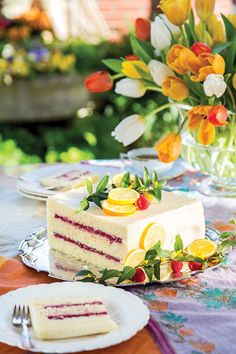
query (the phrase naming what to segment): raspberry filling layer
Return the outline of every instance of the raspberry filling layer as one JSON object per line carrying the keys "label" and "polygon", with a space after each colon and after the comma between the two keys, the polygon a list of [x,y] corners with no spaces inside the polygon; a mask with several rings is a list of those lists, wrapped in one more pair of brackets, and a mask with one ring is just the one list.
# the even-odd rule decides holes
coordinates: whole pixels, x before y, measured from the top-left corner
{"label": "raspberry filling layer", "polygon": [[[88,171],[80,172],[82,171],[73,170],[71,171],[70,171],[56,177],[56,179],[60,179],[65,178],[69,180],[70,181],[71,181],[81,178],[83,176],[85,176],[89,174],[89,172]],[[76,174],[76,176],[72,176],[75,174]]]}
{"label": "raspberry filling layer", "polygon": [[100,305],[104,304],[100,301],[95,301],[91,302],[78,303],[72,304],[68,304],[48,305],[44,306],[44,309],[51,308],[61,308],[77,306],[94,305]]}
{"label": "raspberry filling layer", "polygon": [[78,241],[73,240],[70,238],[64,235],[54,232],[54,237],[61,239],[62,239],[66,242],[70,242],[70,243],[74,244],[80,248],[86,250],[86,251],[101,255],[108,259],[116,262],[120,262],[120,259],[119,259],[100,250],[98,250],[89,246]]}
{"label": "raspberry filling layer", "polygon": [[104,311],[105,312],[94,312],[88,313],[76,314],[72,314],[56,315],[51,315],[46,317],[50,320],[53,319],[58,320],[62,320],[67,318],[71,318],[84,317],[97,316],[108,315],[108,313]]}
{"label": "raspberry filling layer", "polygon": [[93,227],[82,224],[74,221],[65,216],[60,216],[62,215],[55,214],[54,217],[55,219],[59,219],[61,221],[69,224],[72,225],[77,228],[86,232],[103,237],[109,240],[111,244],[112,243],[114,242],[117,243],[122,243],[122,239],[119,237],[111,235],[105,232],[98,229],[94,229]]}

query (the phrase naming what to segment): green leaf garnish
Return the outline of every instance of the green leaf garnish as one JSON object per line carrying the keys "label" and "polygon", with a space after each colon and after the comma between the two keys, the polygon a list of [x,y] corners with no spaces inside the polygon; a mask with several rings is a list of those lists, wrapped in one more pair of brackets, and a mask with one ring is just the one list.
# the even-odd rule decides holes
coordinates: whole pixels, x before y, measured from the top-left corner
{"label": "green leaf garnish", "polygon": [[85,178],[86,185],[88,193],[91,194],[93,193],[93,186],[91,180],[89,178]]}
{"label": "green leaf garnish", "polygon": [[159,279],[160,281],[160,268],[161,262],[159,259],[154,265],[154,275],[158,281]]}
{"label": "green leaf garnish", "polygon": [[134,270],[136,269],[130,266],[126,266],[121,273],[117,281],[117,284],[119,284],[125,281],[126,280],[130,280],[134,275],[136,271]]}
{"label": "green leaf garnish", "polygon": [[123,176],[121,180],[120,185],[121,188],[125,188],[129,187],[131,183],[130,176],[130,172],[126,172]]}
{"label": "green leaf garnish", "polygon": [[84,197],[82,201],[80,203],[80,208],[75,212],[76,214],[82,212],[80,211],[84,211],[88,209],[89,207],[89,203],[86,197]]}
{"label": "green leaf garnish", "polygon": [[105,175],[98,184],[96,188],[96,193],[98,193],[103,192],[106,188],[108,184],[109,180],[109,175]]}
{"label": "green leaf garnish", "polygon": [[174,248],[175,252],[182,251],[183,251],[183,242],[180,235],[176,235],[174,246]]}

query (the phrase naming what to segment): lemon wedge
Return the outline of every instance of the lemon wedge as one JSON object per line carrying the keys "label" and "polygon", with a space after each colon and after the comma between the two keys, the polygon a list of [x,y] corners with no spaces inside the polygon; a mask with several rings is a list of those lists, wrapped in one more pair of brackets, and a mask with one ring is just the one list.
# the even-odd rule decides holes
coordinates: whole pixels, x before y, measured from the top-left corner
{"label": "lemon wedge", "polygon": [[142,249],[132,249],[128,254],[125,259],[124,264],[126,266],[136,267],[138,265],[144,260],[146,252]]}
{"label": "lemon wedge", "polygon": [[161,244],[162,248],[163,248],[166,237],[165,231],[162,225],[158,223],[152,223],[147,226],[142,235],[140,241],[140,248],[141,248],[147,251],[148,250],[156,244],[157,244],[158,241],[161,241]]}
{"label": "lemon wedge", "polygon": [[117,205],[131,205],[135,203],[139,198],[139,193],[132,189],[122,188],[114,188],[116,189],[112,189],[109,193],[108,198],[109,203]]}
{"label": "lemon wedge", "polygon": [[113,216],[127,216],[131,215],[136,212],[136,208],[135,205],[117,205],[109,203],[109,201],[108,200],[104,200],[102,203],[102,208],[104,212],[108,215]]}
{"label": "lemon wedge", "polygon": [[217,248],[217,246],[215,242],[210,240],[204,239],[199,239],[195,241],[187,247],[187,253],[188,253],[196,257],[201,257],[199,258],[205,259],[210,257],[216,252]]}

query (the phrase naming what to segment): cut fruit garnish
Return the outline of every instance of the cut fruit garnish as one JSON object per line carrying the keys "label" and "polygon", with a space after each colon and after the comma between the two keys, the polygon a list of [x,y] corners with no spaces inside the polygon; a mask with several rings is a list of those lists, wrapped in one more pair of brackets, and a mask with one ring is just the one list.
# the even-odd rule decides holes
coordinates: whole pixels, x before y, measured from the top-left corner
{"label": "cut fruit garnish", "polygon": [[140,248],[141,248],[147,251],[148,250],[160,241],[161,241],[161,247],[163,248],[165,240],[166,237],[164,228],[158,223],[150,223],[145,229],[141,237],[140,242]]}
{"label": "cut fruit garnish", "polygon": [[160,268],[160,279],[157,280],[164,281],[170,279],[172,273],[171,264],[170,262],[163,262],[165,263],[161,263]]}
{"label": "cut fruit garnish", "polygon": [[217,246],[215,242],[210,240],[204,239],[199,239],[195,241],[187,247],[187,253],[196,257],[201,257],[199,258],[205,259],[210,257],[216,252],[217,248]]}
{"label": "cut fruit garnish", "polygon": [[108,200],[104,200],[102,203],[102,208],[104,212],[108,215],[113,216],[127,216],[131,215],[136,212],[136,209],[135,205],[119,205],[111,204]]}
{"label": "cut fruit garnish", "polygon": [[110,191],[108,195],[108,199],[109,203],[117,205],[131,205],[135,203],[139,198],[139,193],[132,189],[124,188],[115,188]]}
{"label": "cut fruit garnish", "polygon": [[144,260],[146,252],[142,249],[132,249],[128,254],[125,259],[124,264],[126,266],[136,267],[138,265]]}
{"label": "cut fruit garnish", "polygon": [[[120,174],[116,174],[114,177],[113,175],[112,182],[116,187],[120,187],[120,184],[122,179],[124,175],[124,173],[118,173]],[[130,175],[130,181],[133,182],[134,180],[134,176],[132,175]]]}

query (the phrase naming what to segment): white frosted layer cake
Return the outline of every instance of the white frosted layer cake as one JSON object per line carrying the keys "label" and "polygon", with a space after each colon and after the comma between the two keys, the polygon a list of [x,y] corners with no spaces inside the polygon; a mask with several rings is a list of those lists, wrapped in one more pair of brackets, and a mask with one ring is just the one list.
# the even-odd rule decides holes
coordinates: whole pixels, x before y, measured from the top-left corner
{"label": "white frosted layer cake", "polygon": [[66,298],[60,299],[34,300],[29,304],[34,336],[39,339],[55,339],[68,338],[103,333],[108,332],[117,328],[117,326],[109,315],[105,306],[100,298]]}
{"label": "white frosted layer cake", "polygon": [[57,173],[46,177],[43,177],[40,181],[40,182],[43,187],[58,186],[62,186],[64,190],[68,190],[73,188],[77,188],[85,186],[85,178],[86,178],[90,179],[93,183],[97,182],[99,176],[91,172],[78,169],[74,169],[70,171]]}
{"label": "white frosted layer cake", "polygon": [[162,202],[153,201],[148,209],[144,210],[139,210],[131,216],[108,216],[98,207],[91,203],[89,210],[76,213],[81,201],[86,194],[78,191],[71,191],[59,194],[48,199],[48,235],[50,248],[63,252],[86,263],[93,264],[97,267],[102,268],[123,269],[126,256],[131,250],[142,248],[142,237],[148,226],[154,223],[159,225],[162,231],[160,235],[156,235],[156,243],[160,239],[163,248],[172,250],[176,235],[180,234],[185,248],[194,241],[205,237],[205,227],[203,206],[200,201],[188,198],[182,195],[162,191]]}

